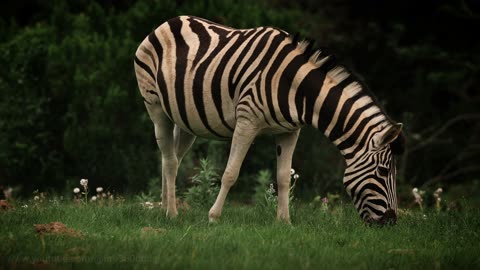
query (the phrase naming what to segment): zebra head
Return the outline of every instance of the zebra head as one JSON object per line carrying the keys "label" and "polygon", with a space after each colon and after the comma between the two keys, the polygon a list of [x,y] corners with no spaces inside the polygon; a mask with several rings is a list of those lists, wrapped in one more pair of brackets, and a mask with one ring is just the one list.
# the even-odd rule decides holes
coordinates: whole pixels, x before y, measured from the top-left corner
{"label": "zebra head", "polygon": [[347,166],[344,177],[344,184],[348,193],[351,197],[355,206],[361,217],[365,222],[383,224],[389,223],[394,224],[396,221],[397,208],[396,185],[396,167],[394,154],[400,154],[403,150],[404,139],[401,132],[402,128],[402,123],[397,124],[390,124],[386,126],[380,126],[373,131],[369,137],[363,149],[356,154],[354,158],[347,160]]}

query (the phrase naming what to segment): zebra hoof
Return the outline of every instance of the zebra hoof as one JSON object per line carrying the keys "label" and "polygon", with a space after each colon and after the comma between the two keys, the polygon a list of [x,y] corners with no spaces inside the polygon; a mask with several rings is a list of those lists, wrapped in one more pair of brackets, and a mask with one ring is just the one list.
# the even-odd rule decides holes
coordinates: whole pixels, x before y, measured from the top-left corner
{"label": "zebra hoof", "polygon": [[166,217],[172,219],[176,218],[178,215],[178,213],[175,209],[174,211],[170,210],[169,212],[168,208],[166,212]]}
{"label": "zebra hoof", "polygon": [[219,220],[220,217],[221,216],[214,213],[211,210],[208,215],[209,219],[209,223],[212,224],[217,224]]}
{"label": "zebra hoof", "polygon": [[161,209],[166,211],[167,209],[167,204],[162,202],[160,202],[160,207]]}
{"label": "zebra hoof", "polygon": [[289,218],[281,218],[277,217],[277,222],[281,224],[291,225],[291,222]]}
{"label": "zebra hoof", "polygon": [[218,224],[219,219],[218,218],[210,217],[209,218],[209,224]]}

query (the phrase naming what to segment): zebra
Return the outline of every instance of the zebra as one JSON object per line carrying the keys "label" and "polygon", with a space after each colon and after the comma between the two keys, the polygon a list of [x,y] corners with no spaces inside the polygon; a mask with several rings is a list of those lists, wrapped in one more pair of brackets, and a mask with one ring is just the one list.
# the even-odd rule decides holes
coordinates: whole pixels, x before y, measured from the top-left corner
{"label": "zebra", "polygon": [[148,113],[153,123],[156,140],[161,153],[162,175],[162,201],[168,217],[176,217],[175,181],[178,168],[184,156],[198,136],[211,139],[232,140],[227,164],[222,176],[220,190],[215,201],[208,214],[210,222],[217,222],[220,217],[228,192],[237,179],[241,165],[255,137],[264,134],[271,134],[275,138],[277,161],[276,175],[278,200],[277,219],[290,224],[289,203],[290,173],[292,158],[301,127],[310,125],[322,132],[339,149],[345,160],[346,166],[343,183],[361,218],[368,223],[395,223],[397,210],[395,154],[401,153],[403,146],[402,124],[392,121],[357,76],[338,63],[334,56],[312,48],[312,43],[275,27],[259,27],[248,29],[236,29],[193,16],[179,16],[164,22],[143,40],[135,53],[134,66],[139,89]]}

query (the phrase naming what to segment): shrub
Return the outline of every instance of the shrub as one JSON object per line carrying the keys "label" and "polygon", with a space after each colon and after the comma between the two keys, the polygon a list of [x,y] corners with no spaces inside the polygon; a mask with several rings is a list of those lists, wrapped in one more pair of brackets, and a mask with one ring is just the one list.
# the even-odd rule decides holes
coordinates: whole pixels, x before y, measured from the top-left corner
{"label": "shrub", "polygon": [[200,171],[191,179],[195,186],[189,188],[185,194],[185,199],[190,205],[203,207],[212,205],[214,202],[219,191],[219,187],[217,183],[219,182],[219,176],[214,165],[207,159],[200,159],[200,168],[196,169]]}

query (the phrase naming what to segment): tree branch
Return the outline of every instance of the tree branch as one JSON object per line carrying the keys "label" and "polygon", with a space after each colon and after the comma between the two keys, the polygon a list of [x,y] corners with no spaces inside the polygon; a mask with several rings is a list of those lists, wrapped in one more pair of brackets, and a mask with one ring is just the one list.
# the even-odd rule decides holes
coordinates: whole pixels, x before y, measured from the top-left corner
{"label": "tree branch", "polygon": [[423,184],[422,187],[424,188],[438,182],[448,180],[462,174],[470,172],[479,171],[480,171],[480,166],[476,165],[471,165],[473,166],[469,166],[461,168],[448,174],[443,175],[439,175],[430,179]]}
{"label": "tree branch", "polygon": [[436,138],[444,132],[451,126],[457,123],[458,122],[467,120],[480,119],[480,114],[475,114],[471,113],[473,114],[465,114],[457,116],[449,120],[435,132],[425,139],[413,147],[407,148],[407,152],[410,153],[417,151],[427,146],[432,143],[435,139]]}

